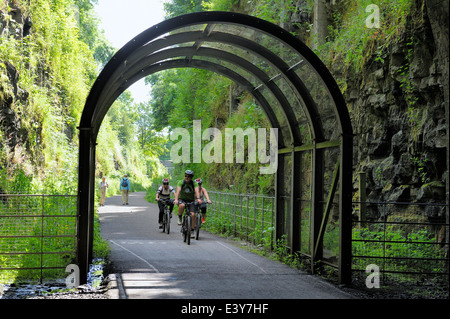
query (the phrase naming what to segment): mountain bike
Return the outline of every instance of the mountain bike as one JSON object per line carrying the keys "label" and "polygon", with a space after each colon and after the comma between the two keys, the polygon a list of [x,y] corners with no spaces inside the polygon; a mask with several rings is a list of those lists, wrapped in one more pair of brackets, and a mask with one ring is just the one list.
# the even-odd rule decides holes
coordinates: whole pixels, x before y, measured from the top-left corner
{"label": "mountain bike", "polygon": [[[201,228],[203,223],[202,222],[202,215],[201,210],[199,207],[195,215],[195,222],[194,226],[195,238],[197,240],[199,239],[199,235],[200,229]],[[205,204],[208,205],[209,203],[208,204],[205,200]]]}
{"label": "mountain bike", "polygon": [[170,234],[170,223],[171,219],[169,206],[170,200],[166,200],[161,200],[162,203],[164,208],[163,218],[162,222],[163,230],[164,233],[167,229],[167,234]]}
{"label": "mountain bike", "polygon": [[190,240],[192,220],[192,217],[190,213],[190,205],[193,203],[196,205],[198,203],[194,202],[187,203],[186,201],[185,206],[184,213],[182,219],[182,224],[181,231],[183,235],[183,241],[190,245]]}

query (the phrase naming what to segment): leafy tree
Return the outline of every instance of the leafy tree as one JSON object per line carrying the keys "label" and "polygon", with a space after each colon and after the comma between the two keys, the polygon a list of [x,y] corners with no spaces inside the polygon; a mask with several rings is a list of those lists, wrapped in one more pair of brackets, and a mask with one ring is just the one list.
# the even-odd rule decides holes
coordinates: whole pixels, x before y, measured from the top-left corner
{"label": "leafy tree", "polygon": [[204,2],[208,2],[210,1],[198,0],[171,0],[171,2],[168,2],[164,3],[164,9],[167,15],[167,18],[172,18],[181,15],[189,13],[198,12],[203,11],[203,4]]}
{"label": "leafy tree", "polygon": [[144,154],[154,154],[158,156],[163,155],[166,151],[164,146],[167,142],[167,138],[153,129],[153,124],[154,120],[151,111],[151,107],[150,103],[139,103],[137,106],[137,115],[135,123],[137,128],[137,134],[140,147],[143,150]]}
{"label": "leafy tree", "polygon": [[145,83],[151,85],[151,100],[150,100],[152,112],[152,116],[154,120],[153,124],[153,128],[159,131],[168,126],[169,124],[168,119],[168,115],[174,107],[173,102],[176,98],[178,94],[178,84],[180,80],[178,76],[178,70],[169,70],[157,73],[150,76],[145,79]]}

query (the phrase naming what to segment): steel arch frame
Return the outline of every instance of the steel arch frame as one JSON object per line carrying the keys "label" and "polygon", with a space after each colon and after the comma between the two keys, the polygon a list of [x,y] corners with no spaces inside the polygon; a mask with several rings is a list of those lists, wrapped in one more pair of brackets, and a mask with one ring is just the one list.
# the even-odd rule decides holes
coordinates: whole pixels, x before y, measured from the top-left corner
{"label": "steel arch frame", "polygon": [[[292,49],[307,60],[320,77],[334,103],[334,110],[340,137],[339,142],[332,146],[339,146],[340,153],[335,176],[334,187],[339,181],[339,220],[340,224],[339,271],[339,283],[348,285],[351,280],[351,209],[352,187],[352,150],[353,136],[350,118],[345,102],[339,89],[331,74],[320,60],[308,47],[285,30],[269,22],[247,15],[228,12],[200,12],[177,17],[162,22],[144,31],[129,42],[115,54],[102,71],[95,82],[87,98],[79,126],[79,164],[78,209],[79,220],[78,231],[78,261],[81,282],[85,283],[92,258],[95,175],[95,152],[97,135],[104,117],[115,99],[132,84],[146,76],[169,68],[201,68],[218,73],[231,79],[248,90],[264,110],[272,126],[280,129],[280,124],[272,106],[260,91],[260,86],[255,87],[251,82],[236,72],[218,63],[194,58],[204,56],[234,64],[255,77],[275,98],[281,107],[288,129],[291,145],[280,144],[276,188],[284,182],[284,158],[287,154],[292,156],[291,200],[292,234],[291,250],[295,251],[299,250],[300,226],[300,214],[295,205],[299,187],[295,181],[300,179],[302,149],[312,150],[312,212],[312,235],[313,243],[312,264],[322,259],[322,238],[325,218],[321,202],[323,190],[323,172],[324,149],[326,145],[319,113],[316,103],[305,85],[296,73],[295,69],[267,48],[246,38],[226,33],[214,32],[212,26],[217,23],[234,25],[252,29],[268,35]],[[304,110],[310,126],[313,138],[310,146],[303,144],[295,118],[293,108],[285,94],[265,72],[243,58],[224,50],[201,47],[207,41],[227,44],[248,50],[268,63],[288,82],[293,93],[306,109]],[[276,236],[281,239],[284,223],[284,202],[277,190],[277,207]],[[161,37],[172,31],[199,24],[206,24],[204,31],[190,31]],[[177,48],[169,46],[194,41],[194,46]]]}

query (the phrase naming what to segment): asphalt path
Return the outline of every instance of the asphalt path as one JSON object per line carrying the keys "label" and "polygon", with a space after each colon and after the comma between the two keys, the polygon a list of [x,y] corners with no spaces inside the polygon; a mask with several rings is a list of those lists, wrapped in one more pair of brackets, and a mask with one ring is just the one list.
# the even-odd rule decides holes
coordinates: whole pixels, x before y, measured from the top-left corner
{"label": "asphalt path", "polygon": [[158,227],[158,205],[145,201],[143,192],[129,194],[129,205],[122,206],[120,195],[107,198],[104,206],[99,208],[102,237],[110,242],[113,267],[116,276],[120,299],[279,299],[347,299],[352,297],[333,285],[317,277],[251,252],[240,247],[240,242],[231,241],[201,230],[199,240],[192,239],[189,246],[183,242],[181,233],[176,221],[177,206],[174,207],[174,216],[171,222],[171,234],[164,233]]}

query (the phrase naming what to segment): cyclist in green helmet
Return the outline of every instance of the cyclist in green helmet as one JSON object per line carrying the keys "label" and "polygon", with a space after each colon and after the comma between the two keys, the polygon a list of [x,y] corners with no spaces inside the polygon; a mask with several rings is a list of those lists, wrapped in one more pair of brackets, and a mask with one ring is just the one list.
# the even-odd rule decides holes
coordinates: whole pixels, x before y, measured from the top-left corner
{"label": "cyclist in green helmet", "polygon": [[198,208],[194,202],[197,201],[200,205],[202,202],[200,196],[198,184],[193,180],[194,172],[190,170],[185,171],[185,176],[184,180],[180,180],[177,184],[177,190],[175,196],[174,204],[178,206],[178,225],[181,225],[182,221],[182,215],[186,205],[186,203],[190,203],[189,210],[191,214],[193,221]]}

